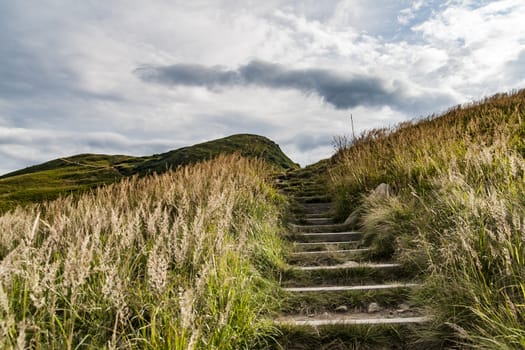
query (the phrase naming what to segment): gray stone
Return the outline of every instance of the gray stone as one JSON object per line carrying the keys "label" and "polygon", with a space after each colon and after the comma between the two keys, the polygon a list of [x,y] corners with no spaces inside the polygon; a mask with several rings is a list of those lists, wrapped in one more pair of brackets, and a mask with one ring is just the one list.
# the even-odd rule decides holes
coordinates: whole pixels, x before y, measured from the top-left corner
{"label": "gray stone", "polygon": [[356,209],[351,213],[349,215],[344,222],[345,225],[354,226],[356,226],[357,225],[362,214],[362,209],[363,208],[359,207]]}
{"label": "gray stone", "polygon": [[348,311],[348,307],[345,305],[341,305],[336,308],[335,309],[336,312],[346,312]]}
{"label": "gray stone", "polygon": [[406,304],[407,303],[403,303],[398,305],[398,309],[395,311],[398,313],[404,313],[410,310],[410,305]]}
{"label": "gray stone", "polygon": [[379,305],[378,303],[373,302],[368,305],[368,313],[375,313],[381,311],[382,309]]}
{"label": "gray stone", "polygon": [[380,197],[387,197],[390,195],[391,189],[389,185],[385,183],[381,183],[381,184],[377,186],[375,190],[373,192],[374,195]]}

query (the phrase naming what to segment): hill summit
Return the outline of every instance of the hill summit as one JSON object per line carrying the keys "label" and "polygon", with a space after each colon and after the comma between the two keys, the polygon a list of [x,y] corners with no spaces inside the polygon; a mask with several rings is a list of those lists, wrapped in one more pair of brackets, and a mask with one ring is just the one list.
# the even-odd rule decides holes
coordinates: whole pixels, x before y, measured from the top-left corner
{"label": "hill summit", "polygon": [[105,184],[114,183],[125,177],[137,174],[142,176],[156,172],[161,173],[167,170],[214,158],[221,154],[229,154],[238,152],[242,156],[251,158],[256,157],[281,170],[290,169],[300,167],[287,157],[277,144],[266,137],[250,134],[237,134],[231,136],[177,149],[164,153],[141,157],[121,155],[83,154],[57,159],[6,174],[0,177],[0,211],[5,211],[19,204],[54,199],[63,194],[81,192]]}

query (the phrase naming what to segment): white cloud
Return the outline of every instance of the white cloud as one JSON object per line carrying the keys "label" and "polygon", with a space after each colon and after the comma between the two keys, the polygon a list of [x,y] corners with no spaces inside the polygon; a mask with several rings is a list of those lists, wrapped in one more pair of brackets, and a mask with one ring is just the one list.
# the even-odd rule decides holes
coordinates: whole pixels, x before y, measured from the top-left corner
{"label": "white cloud", "polygon": [[519,55],[525,48],[525,23],[523,19],[525,15],[525,4],[520,0],[504,0],[492,2],[482,6],[473,8],[473,2],[455,3],[426,21],[414,27],[415,31],[421,34],[432,47],[446,52],[449,57],[447,64],[442,71],[445,77],[443,84],[472,97],[493,93],[519,87],[510,85],[500,79],[504,73],[509,62],[517,59]]}
{"label": "white cloud", "polygon": [[398,15],[397,18],[398,22],[403,25],[408,25],[412,20],[416,18],[417,14],[417,12],[421,9],[423,5],[423,1],[421,0],[417,0],[419,1],[414,1],[410,7],[400,10]]}
{"label": "white cloud", "polygon": [[[349,0],[307,1],[277,0],[250,2],[238,0],[152,1],[96,1],[74,3],[60,0],[39,2],[27,1],[0,4],[0,95],[0,157],[5,171],[77,152],[92,152],[142,154],[158,152],[238,132],[259,133],[274,139],[297,161],[306,164],[332,153],[331,136],[348,132],[348,114],[353,113],[359,131],[443,110],[451,104],[518,87],[524,82],[520,63],[525,62],[525,4],[520,0],[439,2],[374,0]],[[141,65],[167,66],[179,63],[212,66],[219,65],[234,69],[254,60],[261,60],[297,69],[324,69],[343,75],[367,75],[382,81],[390,91],[403,90],[412,109],[402,113],[393,106],[357,107],[346,111],[334,109],[317,95],[290,90],[240,86],[210,90],[200,87],[169,87],[142,81],[132,72]]]}

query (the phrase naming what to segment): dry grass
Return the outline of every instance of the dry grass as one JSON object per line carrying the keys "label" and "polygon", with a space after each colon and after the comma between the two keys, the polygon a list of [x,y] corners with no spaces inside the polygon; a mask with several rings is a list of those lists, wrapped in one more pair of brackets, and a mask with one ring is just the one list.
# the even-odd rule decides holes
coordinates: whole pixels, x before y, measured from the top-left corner
{"label": "dry grass", "polygon": [[[361,136],[351,145],[341,148],[336,155],[336,165],[331,171],[333,189],[339,196],[339,210],[346,214],[358,206],[363,212],[361,227],[382,250],[427,275],[426,289],[419,297],[436,317],[433,331],[420,337],[448,342],[448,346],[489,349],[512,349],[525,347],[525,237],[524,233],[525,221],[525,90],[509,94],[499,95],[468,106],[454,108],[440,117],[434,116],[417,123],[406,123],[391,130],[377,130]],[[377,199],[367,194],[382,182],[390,183],[395,193],[389,198]]]}
{"label": "dry grass", "polygon": [[262,346],[263,337],[275,331],[261,316],[276,307],[273,298],[276,288],[270,276],[260,274],[281,263],[281,242],[278,235],[280,197],[264,182],[269,170],[262,162],[244,159],[238,156],[224,156],[217,159],[158,176],[141,179],[134,178],[100,189],[76,199],[68,197],[37,206],[17,209],[0,217],[0,348],[69,349],[80,348],[217,349],[235,349]]}

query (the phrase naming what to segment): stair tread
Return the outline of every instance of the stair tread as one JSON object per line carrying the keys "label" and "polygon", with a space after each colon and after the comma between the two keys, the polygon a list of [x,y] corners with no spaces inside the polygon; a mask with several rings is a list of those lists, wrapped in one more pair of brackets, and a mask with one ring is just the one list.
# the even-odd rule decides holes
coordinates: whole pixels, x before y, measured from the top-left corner
{"label": "stair tread", "polygon": [[358,268],[378,268],[376,269],[399,267],[401,264],[393,263],[360,263],[353,261],[349,261],[343,264],[332,265],[316,266],[292,266],[293,269],[304,271],[321,270],[347,269]]}
{"label": "stair tread", "polygon": [[288,239],[298,241],[311,241],[309,242],[318,241],[324,241],[328,242],[341,241],[358,241],[362,238],[362,234],[360,232],[350,231],[345,232],[303,232],[291,233],[288,235]]}
{"label": "stair tread", "polygon": [[355,244],[358,242],[356,241],[324,241],[322,242],[293,242],[293,245],[297,246],[301,246],[322,245],[334,245],[351,244]]}
{"label": "stair tread", "polygon": [[333,224],[333,218],[325,217],[319,217],[315,218],[307,218],[301,219],[308,224],[315,224],[319,223],[324,224]]}
{"label": "stair tread", "polygon": [[312,230],[315,230],[320,233],[323,232],[335,230],[338,231],[341,229],[349,228],[351,226],[350,225],[343,223],[321,224],[293,224],[293,223],[289,225],[291,229],[298,231],[302,230],[312,232]]}
{"label": "stair tread", "polygon": [[356,253],[370,251],[370,248],[360,248],[356,249],[349,249],[329,250],[308,251],[299,252],[295,252],[291,253],[292,256],[309,255],[333,254],[342,253],[342,254],[347,253]]}
{"label": "stair tread", "polygon": [[414,283],[391,283],[389,284],[360,285],[346,286],[325,286],[303,287],[293,287],[283,288],[284,291],[291,292],[321,292],[344,291],[356,291],[375,290],[388,289],[407,288],[411,288],[420,286],[420,284]]}
{"label": "stair tread", "polygon": [[281,317],[274,321],[277,325],[286,326],[314,326],[341,325],[370,325],[393,324],[403,324],[424,323],[428,322],[432,319],[427,316],[389,316],[382,313],[375,314],[363,313],[340,314],[338,313],[326,313],[322,315],[311,317],[307,315],[293,315]]}
{"label": "stair tread", "polygon": [[327,215],[331,215],[332,214],[331,212],[323,211],[322,212],[314,213],[309,213],[303,214],[303,218],[307,220],[314,219],[322,218],[322,219],[326,218]]}
{"label": "stair tread", "polygon": [[361,234],[361,232],[357,231],[343,231],[341,232],[304,232],[294,233],[295,235],[308,236],[320,236],[327,235],[325,236],[332,235],[344,235]]}
{"label": "stair tread", "polygon": [[300,204],[304,207],[310,207],[327,206],[333,206],[334,204],[334,202],[317,202],[315,203],[306,203]]}

